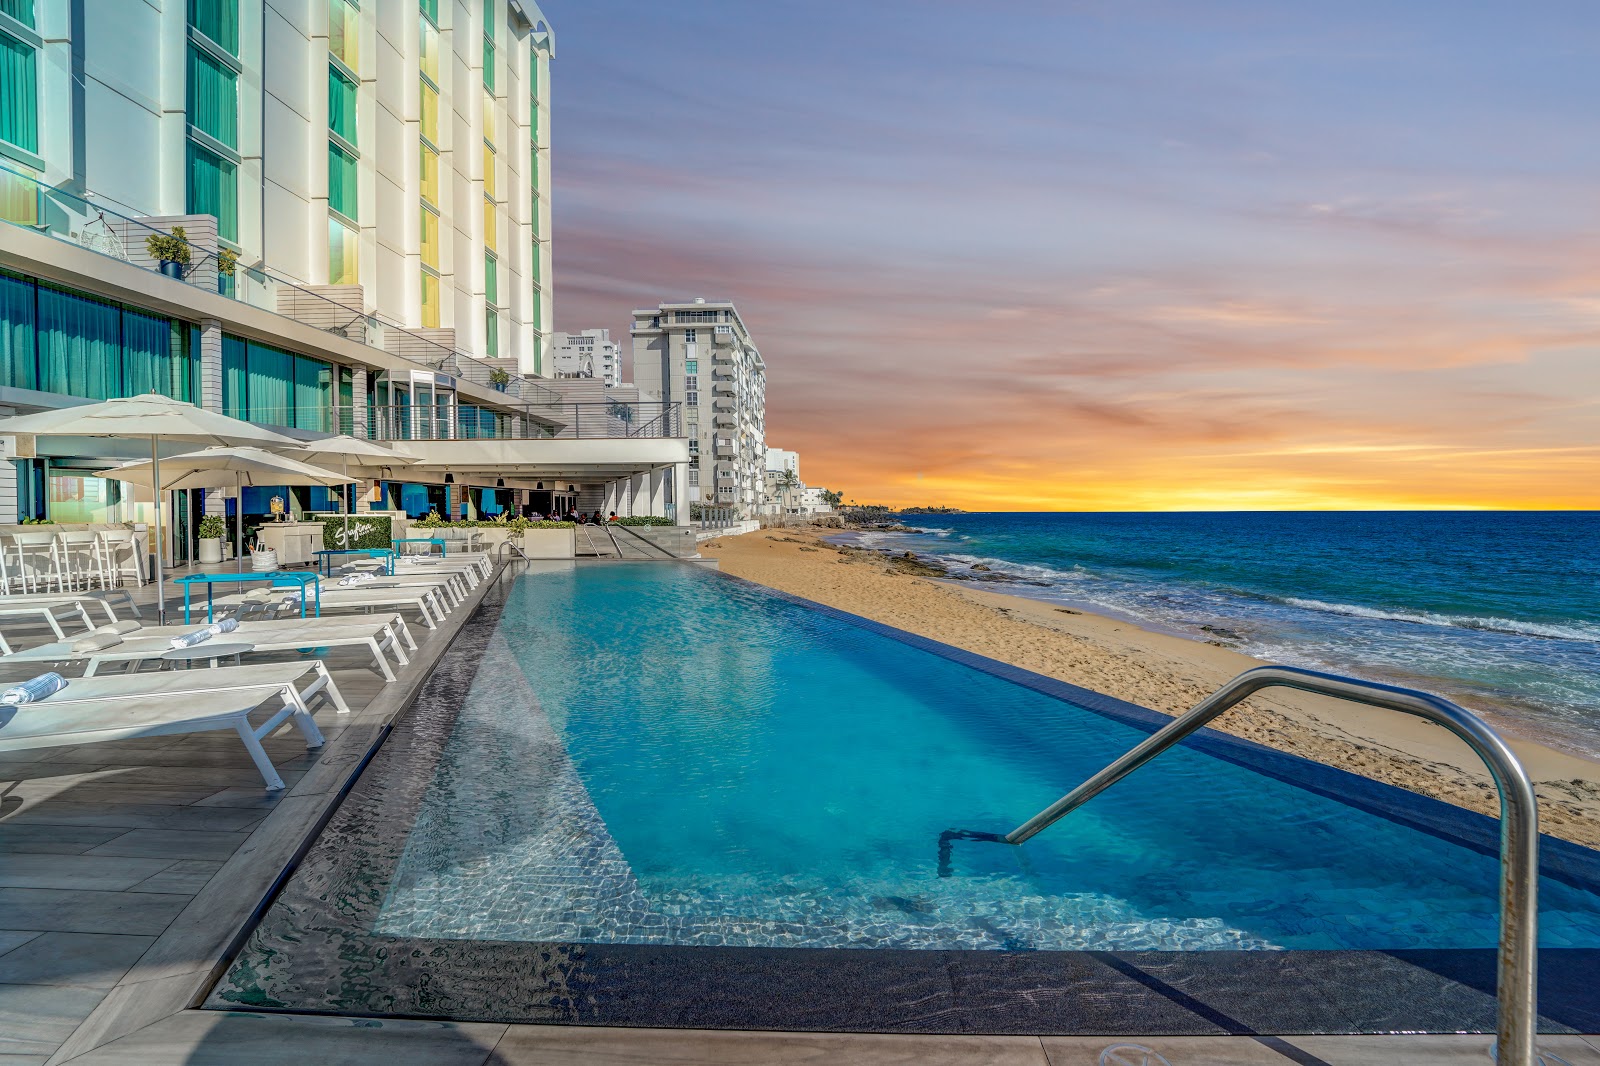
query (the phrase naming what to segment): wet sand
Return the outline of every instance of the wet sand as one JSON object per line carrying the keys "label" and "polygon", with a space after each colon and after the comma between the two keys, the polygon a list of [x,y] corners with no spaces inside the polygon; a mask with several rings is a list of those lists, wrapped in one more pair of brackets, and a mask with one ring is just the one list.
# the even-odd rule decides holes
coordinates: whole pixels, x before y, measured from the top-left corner
{"label": "wet sand", "polygon": [[[1181,713],[1241,672],[1263,662],[1227,648],[1142,628],[1129,622],[993,590],[935,580],[914,560],[830,545],[809,529],[766,530],[707,542],[699,549],[727,573],[1166,713]],[[1220,730],[1484,813],[1498,814],[1498,797],[1487,773],[1473,753],[1447,731],[1420,720],[1312,695],[1281,690],[1256,696],[1213,723]],[[1509,740],[1537,785],[1543,832],[1600,848],[1600,764],[1515,735]]]}

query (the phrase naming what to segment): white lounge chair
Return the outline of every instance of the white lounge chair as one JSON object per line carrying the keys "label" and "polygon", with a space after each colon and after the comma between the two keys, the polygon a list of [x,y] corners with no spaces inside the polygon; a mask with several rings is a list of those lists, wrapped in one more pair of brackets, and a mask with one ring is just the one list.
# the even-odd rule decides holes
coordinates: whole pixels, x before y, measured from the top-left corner
{"label": "white lounge chair", "polygon": [[[409,664],[408,648],[415,649],[417,645],[403,618],[395,613],[366,619],[344,618],[333,619],[299,618],[242,622],[238,628],[213,640],[218,643],[243,642],[253,644],[252,654],[314,648],[365,647],[371,651],[376,666],[387,682],[396,680],[385,653],[392,651],[401,667]],[[105,648],[79,652],[72,649],[73,641],[59,642],[0,656],[0,666],[10,663],[50,663],[85,662],[84,677],[94,677],[104,663],[125,663],[131,670],[171,649],[171,638],[193,632],[198,625],[149,627],[123,634],[122,642]]]}
{"label": "white lounge chair", "polygon": [[440,591],[448,606],[452,608],[462,603],[468,594],[468,587],[463,575],[456,573],[432,574],[407,572],[394,577],[379,577],[373,581],[347,586],[335,584],[324,586],[324,596],[328,590],[345,591],[397,588],[434,588]]}
{"label": "white lounge chair", "polygon": [[[407,608],[417,610],[426,628],[436,628],[436,621],[442,620],[448,609],[440,592],[436,587],[417,586],[367,590],[356,587],[341,588],[324,584],[321,594],[321,609],[325,617],[330,611],[351,610],[384,610],[395,611]],[[217,606],[230,606],[243,604],[262,606],[264,601],[249,598],[248,594],[235,594],[218,598],[213,602]],[[308,606],[316,606],[316,595],[307,590]],[[282,602],[280,598],[265,603]]]}
{"label": "white lounge chair", "polygon": [[[75,616],[88,629],[94,628],[96,624],[89,615],[82,600],[69,597],[48,597],[20,602],[14,597],[0,597],[0,622],[10,619],[41,618],[48,624],[57,637],[64,640],[66,636],[57,613],[62,612],[68,617]],[[0,631],[0,651],[10,653],[11,647],[4,633]]]}
{"label": "white lounge chair", "polygon": [[[351,711],[324,663],[317,658],[294,662],[257,664],[202,670],[179,670],[107,676],[91,676],[69,679],[66,687],[44,700],[22,705],[28,707],[66,701],[74,702],[165,694],[186,696],[193,693],[276,686],[283,686],[286,700],[308,713],[310,701],[324,693],[339,715]],[[310,675],[309,683],[299,684]]]}
{"label": "white lounge chair", "polygon": [[[17,706],[0,706],[0,752],[28,750],[227,729],[236,731],[270,791],[285,788],[260,741],[291,720],[304,736],[308,748],[319,748],[324,741],[309,712],[292,692],[293,685],[277,684],[209,691],[175,690],[152,694],[120,695],[78,700],[70,698],[72,684],[51,699]],[[276,696],[285,704],[259,727],[250,724],[250,713]],[[182,680],[189,672],[173,672],[160,677]]]}

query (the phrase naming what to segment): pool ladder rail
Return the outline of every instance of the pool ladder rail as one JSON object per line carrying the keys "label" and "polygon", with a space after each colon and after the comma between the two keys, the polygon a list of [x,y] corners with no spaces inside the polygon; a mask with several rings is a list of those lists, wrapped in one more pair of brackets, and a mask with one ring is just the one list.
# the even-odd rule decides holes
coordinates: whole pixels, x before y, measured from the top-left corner
{"label": "pool ladder rail", "polygon": [[1536,795],[1526,771],[1505,740],[1480,718],[1449,700],[1424,692],[1284,666],[1265,666],[1246,671],[1011,832],[1003,835],[974,830],[947,830],[939,840],[940,876],[950,876],[950,848],[956,839],[1020,845],[1252,695],[1266,688],[1287,687],[1408,714],[1445,728],[1465,741],[1486,765],[1500,795],[1500,860],[1496,1059],[1502,1066],[1536,1066],[1561,1060],[1541,1057],[1537,1049],[1537,889],[1539,841]]}

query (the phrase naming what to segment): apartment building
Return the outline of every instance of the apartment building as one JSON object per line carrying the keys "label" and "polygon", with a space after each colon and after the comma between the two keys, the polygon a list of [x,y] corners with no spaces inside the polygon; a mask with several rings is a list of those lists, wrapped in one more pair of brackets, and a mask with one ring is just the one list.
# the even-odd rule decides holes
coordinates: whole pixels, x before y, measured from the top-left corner
{"label": "apartment building", "polygon": [[766,463],[765,414],[766,364],[733,303],[698,299],[685,303],[662,303],[655,308],[634,311],[631,329],[634,382],[643,394],[664,402],[681,402],[690,452],[687,492],[689,501],[731,507],[748,517],[759,514],[765,487]]}
{"label": "apartment building", "polygon": [[549,368],[554,379],[592,379],[601,381],[606,388],[613,388],[621,384],[621,347],[612,340],[609,329],[589,329],[576,333],[557,331],[552,334]]}
{"label": "apartment building", "polygon": [[[361,487],[360,506],[488,514],[596,494],[624,513],[669,514],[687,473],[687,446],[675,406],[572,399],[548,387],[549,262],[549,70],[555,34],[533,0],[134,0],[83,5],[55,0],[0,0],[0,416],[154,390],[310,440],[344,432],[392,443],[407,464]],[[140,451],[126,441],[38,438],[37,451],[0,464],[0,520],[117,514],[117,488],[92,474]],[[250,513],[258,500],[197,493],[163,500],[183,523],[203,513]],[[319,489],[306,508],[328,506]]]}
{"label": "apartment building", "polygon": [[781,474],[785,472],[793,473],[796,478],[800,478],[800,458],[798,452],[774,448],[767,448],[766,470],[770,473]]}
{"label": "apartment building", "polygon": [[195,245],[238,263],[228,284],[250,284],[253,270],[320,291],[342,306],[416,332],[443,351],[476,358],[513,358],[523,374],[543,374],[551,309],[549,86],[555,34],[534,0],[206,0],[97,3],[75,18],[79,5],[52,0],[3,0],[0,11],[0,157],[0,202],[25,196],[24,176],[127,216],[183,224]]}

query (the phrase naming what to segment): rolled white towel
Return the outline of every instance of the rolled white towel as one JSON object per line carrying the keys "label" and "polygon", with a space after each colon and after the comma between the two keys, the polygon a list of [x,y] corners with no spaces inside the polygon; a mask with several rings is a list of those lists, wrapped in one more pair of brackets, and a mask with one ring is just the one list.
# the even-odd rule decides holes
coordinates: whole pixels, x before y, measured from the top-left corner
{"label": "rolled white towel", "polygon": [[212,628],[208,627],[184,635],[172,638],[170,643],[173,649],[181,649],[191,647],[211,639],[213,635]]}
{"label": "rolled white towel", "polygon": [[41,700],[67,687],[67,682],[59,673],[50,672],[40,675],[0,692],[0,704],[17,705]]}
{"label": "rolled white towel", "polygon": [[72,651],[81,653],[92,652],[116,646],[123,642],[122,635],[116,631],[95,630],[75,640],[70,647]]}
{"label": "rolled white towel", "polygon": [[231,617],[227,617],[207,627],[209,632],[215,636],[219,636],[237,629],[239,625],[238,619]]}

